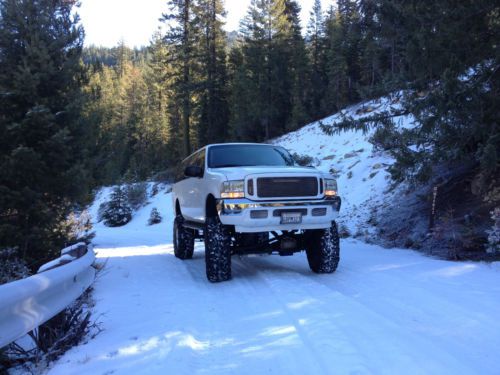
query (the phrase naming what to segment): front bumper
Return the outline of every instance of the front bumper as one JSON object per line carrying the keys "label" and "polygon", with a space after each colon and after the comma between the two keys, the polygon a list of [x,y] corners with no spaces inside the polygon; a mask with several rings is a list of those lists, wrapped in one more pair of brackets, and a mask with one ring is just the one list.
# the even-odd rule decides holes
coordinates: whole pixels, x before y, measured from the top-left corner
{"label": "front bumper", "polygon": [[[221,199],[217,201],[217,209],[221,222],[225,225],[235,225],[235,232],[248,233],[291,230],[324,229],[331,226],[331,222],[337,218],[341,203],[340,197],[327,198],[329,199],[313,200],[289,201],[254,201],[247,199]],[[283,210],[292,212],[296,211],[302,213],[302,222],[299,224],[281,224],[281,213]]]}

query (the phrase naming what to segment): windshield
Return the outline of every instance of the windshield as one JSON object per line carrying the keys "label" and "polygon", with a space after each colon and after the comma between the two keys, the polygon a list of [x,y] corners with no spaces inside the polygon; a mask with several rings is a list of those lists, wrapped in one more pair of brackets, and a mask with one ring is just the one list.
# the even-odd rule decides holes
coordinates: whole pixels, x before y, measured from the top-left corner
{"label": "windshield", "polygon": [[265,145],[243,145],[223,145],[213,146],[209,148],[208,159],[208,168],[215,168],[247,166],[294,166],[293,159],[287,150],[281,147]]}

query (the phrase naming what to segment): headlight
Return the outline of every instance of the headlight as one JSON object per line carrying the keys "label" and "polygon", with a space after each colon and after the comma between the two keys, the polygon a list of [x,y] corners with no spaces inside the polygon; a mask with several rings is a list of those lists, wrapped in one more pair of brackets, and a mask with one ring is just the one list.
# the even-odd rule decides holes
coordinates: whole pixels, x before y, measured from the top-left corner
{"label": "headlight", "polygon": [[224,198],[243,198],[244,196],[244,180],[236,180],[234,181],[229,181],[223,182],[221,193],[221,197]]}
{"label": "headlight", "polygon": [[325,196],[336,196],[337,194],[337,184],[336,180],[332,179],[325,179],[324,182],[324,192]]}

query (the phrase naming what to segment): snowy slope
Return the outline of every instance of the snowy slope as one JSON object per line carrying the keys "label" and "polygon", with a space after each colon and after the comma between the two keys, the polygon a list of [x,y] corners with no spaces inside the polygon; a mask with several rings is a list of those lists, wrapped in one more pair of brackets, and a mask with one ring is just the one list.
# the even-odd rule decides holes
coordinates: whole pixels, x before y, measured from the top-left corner
{"label": "snowy slope", "polygon": [[171,233],[166,233],[164,228],[158,225],[147,226],[152,207],[156,207],[163,218],[169,220],[171,216],[172,208],[171,198],[169,192],[169,186],[163,186],[156,196],[151,196],[151,192],[153,184],[149,182],[148,187],[148,202],[145,206],[134,212],[132,220],[125,227],[113,228],[105,226],[102,222],[95,222],[100,204],[108,200],[113,187],[103,187],[97,194],[94,202],[89,210],[90,215],[94,218],[93,228],[97,234],[92,243],[99,247],[108,247],[117,246],[126,243],[131,246],[156,244],[163,235],[165,240],[171,240]]}
{"label": "snowy slope", "polygon": [[[301,155],[307,155],[317,159],[317,168],[326,172],[332,170],[338,174],[339,193],[342,198],[342,205],[339,222],[347,228],[351,235],[362,235],[367,231],[374,231],[367,223],[370,218],[371,210],[375,207],[384,204],[392,195],[388,190],[390,178],[386,168],[394,162],[390,156],[383,152],[376,152],[368,141],[373,131],[364,134],[361,130],[357,131],[353,130],[331,136],[324,133],[320,126],[320,122],[327,126],[333,126],[342,120],[343,116],[359,119],[384,111],[394,111],[400,109],[400,98],[402,94],[399,92],[389,96],[348,107],[339,113],[308,125],[296,131],[274,140],[273,143],[283,146],[292,152]],[[393,119],[399,127],[406,127],[411,126],[412,116],[400,116]]]}
{"label": "snowy slope", "polygon": [[[409,250],[388,250],[351,239],[341,241],[341,264],[334,275],[318,275],[310,273],[305,255],[299,254],[289,257],[267,256],[233,257],[233,281],[211,285],[205,278],[203,244],[197,244],[193,260],[181,261],[174,257],[172,242],[172,215],[170,195],[163,191],[151,199],[149,204],[136,213],[132,222],[122,228],[108,228],[96,223],[97,236],[95,240],[98,259],[107,261],[106,269],[96,283],[94,317],[98,318],[104,330],[93,340],[68,352],[47,372],[52,375],[89,374],[262,374],[500,374],[497,355],[500,342],[500,264],[456,263],[428,258]],[[150,227],[146,224],[151,207],[157,207],[165,220],[160,224]],[[104,190],[92,208],[93,213],[109,191]]]}

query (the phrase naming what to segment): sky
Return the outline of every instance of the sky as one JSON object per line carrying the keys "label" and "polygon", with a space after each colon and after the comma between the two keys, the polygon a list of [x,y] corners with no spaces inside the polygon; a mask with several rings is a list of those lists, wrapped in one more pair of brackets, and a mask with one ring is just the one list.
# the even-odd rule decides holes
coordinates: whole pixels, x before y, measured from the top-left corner
{"label": "sky", "polygon": [[[129,47],[148,45],[152,35],[157,29],[160,24],[158,20],[166,9],[166,0],[81,0],[81,6],[78,12],[86,33],[85,45],[98,45],[110,47],[115,46],[122,38]],[[225,0],[225,7],[227,11],[226,30],[230,31],[238,29],[240,19],[245,16],[250,0]],[[297,0],[302,9],[301,16],[303,27],[306,25],[314,0]],[[321,0],[325,10],[332,0]]]}

